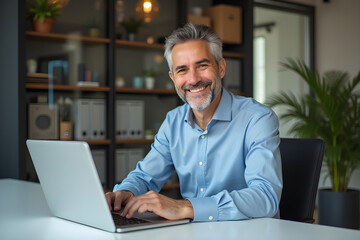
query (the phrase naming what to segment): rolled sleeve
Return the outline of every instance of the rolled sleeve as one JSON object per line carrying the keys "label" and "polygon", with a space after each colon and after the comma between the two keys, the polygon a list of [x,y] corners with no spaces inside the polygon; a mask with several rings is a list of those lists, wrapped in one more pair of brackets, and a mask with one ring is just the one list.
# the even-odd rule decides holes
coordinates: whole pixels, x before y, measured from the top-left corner
{"label": "rolled sleeve", "polygon": [[193,207],[194,213],[194,217],[193,221],[195,222],[208,221],[217,221],[218,219],[218,206],[215,198],[209,197],[205,197],[203,198],[188,198],[188,199],[191,203]]}
{"label": "rolled sleeve", "polygon": [[134,195],[135,196],[141,195],[144,192],[140,192],[136,187],[133,186],[135,185],[129,184],[116,184],[113,189],[113,192],[120,190],[124,190],[132,192]]}

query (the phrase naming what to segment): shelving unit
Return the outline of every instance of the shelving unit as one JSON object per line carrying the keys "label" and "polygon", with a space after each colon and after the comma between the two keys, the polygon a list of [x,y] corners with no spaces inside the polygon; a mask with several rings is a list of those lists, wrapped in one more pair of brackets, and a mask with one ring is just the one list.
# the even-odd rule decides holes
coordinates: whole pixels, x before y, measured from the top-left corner
{"label": "shelving unit", "polygon": [[122,88],[117,88],[114,90],[118,93],[137,94],[145,94],[162,95],[177,95],[176,91],[171,89],[154,89],[136,88],[132,88],[120,87]]}
{"label": "shelving unit", "polygon": [[63,91],[81,91],[100,92],[108,92],[110,91],[110,87],[102,86],[97,87],[79,86],[63,85],[59,85],[55,84],[50,87],[49,86],[49,84],[41,83],[26,83],[26,89],[31,90],[47,90],[50,88],[53,88],[54,90]]}
{"label": "shelving unit", "polygon": [[45,41],[64,42],[68,40],[74,40],[83,42],[89,44],[99,44],[110,43],[110,39],[106,38],[97,37],[93,37],[77,35],[68,34],[50,33],[41,33],[28,30],[30,31],[26,31],[26,40]]}
{"label": "shelving unit", "polygon": [[[28,42],[36,42],[40,43],[44,46],[48,44],[63,44],[67,42],[79,42],[80,46],[85,48],[104,47],[104,82],[98,87],[87,87],[72,85],[53,84],[52,88],[57,95],[80,95],[85,94],[87,98],[93,94],[97,96],[99,95],[106,100],[106,127],[107,137],[103,140],[86,140],[91,147],[98,148],[106,150],[107,188],[111,189],[115,182],[114,165],[115,149],[130,146],[137,146],[150,145],[154,139],[116,139],[114,131],[116,126],[115,105],[115,101],[119,98],[129,98],[133,99],[140,98],[148,99],[149,98],[164,102],[171,98],[177,98],[177,94],[174,89],[156,88],[151,90],[142,88],[120,87],[115,87],[116,69],[119,67],[116,58],[116,51],[153,52],[162,54],[164,48],[163,44],[149,44],[145,42],[132,42],[125,40],[116,39],[115,12],[115,0],[104,0],[104,24],[105,28],[102,37],[90,37],[83,34],[69,34],[53,32],[54,33],[40,33],[29,30],[24,30],[21,41],[24,45]],[[241,46],[237,45],[232,45],[224,46],[223,56],[227,58],[238,59],[242,61],[244,72],[241,78],[250,81],[247,77],[252,75],[252,69],[246,68],[252,60],[252,45],[248,42],[249,36]],[[27,95],[31,95],[42,94],[49,90],[49,85],[45,83],[26,83],[25,70],[24,68],[18,78]],[[192,0],[177,0],[177,25],[183,24],[186,18],[187,10],[187,2]],[[25,152],[26,148],[25,143],[27,136],[27,121],[24,121],[20,129],[21,143],[22,143],[20,151]],[[237,93],[243,95],[249,95],[247,82],[243,82],[242,89]],[[245,0],[243,4],[238,1],[231,1],[235,4],[241,4],[243,8],[248,8],[252,5]],[[175,189],[179,188],[179,184],[165,185],[164,189]],[[26,103],[22,103],[22,111],[26,113]],[[24,53],[21,60],[24,64],[27,56]],[[19,166],[25,168],[24,160]],[[248,21],[249,16],[245,16],[245,21]],[[24,1],[20,1],[21,4],[25,6]],[[27,178],[24,173],[21,178]],[[211,3],[218,4],[217,0]],[[24,18],[24,14],[18,17]],[[70,3],[67,7],[71,7]],[[244,9],[244,13],[248,12]]]}
{"label": "shelving unit", "polygon": [[162,50],[164,47],[164,45],[160,44],[150,44],[143,42],[132,42],[130,41],[117,39],[116,41],[115,39],[115,43],[117,47],[121,47],[126,48],[131,47],[129,48],[137,49],[141,48],[142,49],[149,49]]}

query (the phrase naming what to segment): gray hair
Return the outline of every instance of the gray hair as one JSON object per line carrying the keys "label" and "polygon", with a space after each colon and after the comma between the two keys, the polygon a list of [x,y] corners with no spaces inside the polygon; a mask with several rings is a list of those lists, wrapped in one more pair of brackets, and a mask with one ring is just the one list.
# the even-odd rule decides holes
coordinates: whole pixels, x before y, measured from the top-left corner
{"label": "gray hair", "polygon": [[208,42],[211,52],[214,57],[217,65],[222,58],[222,42],[220,38],[217,33],[210,28],[206,26],[202,25],[196,25],[188,23],[183,27],[175,30],[170,36],[166,38],[165,45],[165,49],[164,56],[167,60],[170,71],[172,72],[172,50],[175,45],[181,43],[191,40],[203,40]]}

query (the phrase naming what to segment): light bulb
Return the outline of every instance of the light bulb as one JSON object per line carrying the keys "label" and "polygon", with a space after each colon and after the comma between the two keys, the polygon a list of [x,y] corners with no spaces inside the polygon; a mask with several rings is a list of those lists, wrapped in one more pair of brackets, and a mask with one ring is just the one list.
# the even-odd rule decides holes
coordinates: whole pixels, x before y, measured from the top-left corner
{"label": "light bulb", "polygon": [[157,0],[139,0],[137,3],[136,8],[136,12],[139,18],[143,19],[145,23],[146,22],[151,22],[157,15],[159,11],[159,5]]}
{"label": "light bulb", "polygon": [[146,13],[150,13],[152,10],[152,3],[148,1],[147,1],[143,3],[143,11]]}

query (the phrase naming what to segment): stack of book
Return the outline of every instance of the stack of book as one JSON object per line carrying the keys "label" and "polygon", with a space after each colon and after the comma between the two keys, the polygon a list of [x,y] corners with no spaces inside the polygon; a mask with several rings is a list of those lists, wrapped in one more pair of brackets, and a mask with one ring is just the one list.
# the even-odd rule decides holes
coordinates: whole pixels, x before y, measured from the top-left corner
{"label": "stack of book", "polygon": [[45,73],[27,73],[26,78],[26,82],[29,83],[48,83],[49,76],[50,78],[51,76],[49,74]]}
{"label": "stack of book", "polygon": [[99,86],[98,78],[98,74],[96,71],[92,71],[86,68],[85,64],[79,64],[78,67],[78,81],[77,85],[80,86],[95,86],[93,87]]}

